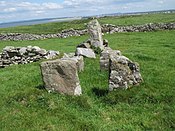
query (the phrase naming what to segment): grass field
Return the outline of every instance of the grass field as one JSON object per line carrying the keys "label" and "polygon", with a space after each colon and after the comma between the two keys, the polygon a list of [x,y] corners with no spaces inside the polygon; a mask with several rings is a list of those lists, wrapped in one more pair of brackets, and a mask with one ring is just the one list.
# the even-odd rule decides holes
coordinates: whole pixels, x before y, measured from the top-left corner
{"label": "grass field", "polygon": [[[83,19],[85,20],[77,20],[66,22],[59,22],[44,24],[42,24],[27,26],[14,27],[8,28],[4,28],[0,29],[0,33],[25,33],[42,34],[46,34],[57,33],[65,29],[71,29],[69,28],[80,29],[85,29],[86,27],[86,23],[90,22],[89,21],[88,19]],[[175,13],[170,13],[172,14],[153,14],[143,15],[131,16],[113,17],[100,18],[99,20],[101,24],[106,24],[123,25],[134,25],[150,23],[159,23],[161,22],[166,23],[175,22]]]}
{"label": "grass field", "polygon": [[[66,96],[58,94],[50,94],[44,89],[39,66],[40,62],[24,65],[12,66],[4,69],[0,69],[0,129],[3,131],[25,131],[29,130],[31,131],[44,130],[48,131],[55,130],[65,131],[76,130],[96,130],[108,131],[125,130],[164,130],[168,131],[175,130],[175,79],[175,62],[174,58],[175,54],[175,31],[157,31],[159,32],[137,33],[121,33],[103,36],[108,39],[111,47],[122,51],[122,53],[131,59],[138,62],[141,67],[141,71],[144,81],[141,85],[125,91],[107,92],[108,86],[108,72],[100,72],[99,67],[99,55],[97,59],[85,59],[85,71],[79,74],[83,95],[79,97],[71,96]],[[75,46],[89,37],[87,36],[83,36],[79,37],[73,37],[65,39],[53,39],[33,41],[0,41],[0,50],[7,45],[18,46],[36,45],[43,48],[48,49],[58,50],[62,52],[71,52],[75,51]]]}

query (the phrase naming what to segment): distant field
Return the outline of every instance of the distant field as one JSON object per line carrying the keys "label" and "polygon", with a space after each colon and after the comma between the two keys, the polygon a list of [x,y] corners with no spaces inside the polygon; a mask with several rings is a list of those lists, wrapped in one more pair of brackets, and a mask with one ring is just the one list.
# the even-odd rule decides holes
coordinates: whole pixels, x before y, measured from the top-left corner
{"label": "distant field", "polygon": [[[28,26],[24,26],[7,28],[0,29],[0,33],[25,33],[42,34],[46,34],[57,33],[65,29],[73,28],[76,29],[85,29],[86,27],[86,23],[90,22],[89,21],[88,19],[84,20],[78,20],[67,22],[58,22],[45,24],[41,24]],[[158,23],[162,22],[164,23],[175,22],[175,13],[171,13],[173,14],[153,14],[145,15],[131,16],[113,17],[100,18],[99,20],[101,24],[107,24],[124,25],[130,25],[134,24],[134,25],[150,23]]]}
{"label": "distant field", "polygon": [[[162,31],[142,33],[121,33],[103,36],[108,39],[111,47],[122,51],[122,53],[131,59],[138,62],[141,68],[141,73],[144,79],[144,83],[137,87],[134,87],[125,91],[119,91],[107,93],[108,85],[108,72],[100,72],[99,67],[99,55],[97,59],[85,59],[85,71],[79,74],[83,95],[79,97],[74,97],[57,94],[49,94],[46,90],[42,89],[43,84],[40,71],[39,64],[40,62],[24,65],[12,66],[4,69],[0,69],[0,123],[0,129],[3,131],[17,130],[15,131],[30,130],[34,131],[41,130],[80,131],[96,131],[100,130],[104,131],[129,130],[137,131],[142,130],[159,130],[168,131],[175,130],[175,77],[175,62],[174,58],[175,54],[175,30],[171,31]],[[80,37],[73,37],[65,39],[53,39],[33,41],[1,41],[0,46],[1,51],[6,45],[19,46],[35,45],[50,50],[48,49],[58,50],[62,52],[75,52],[75,46],[89,37],[87,36],[82,36]]]}

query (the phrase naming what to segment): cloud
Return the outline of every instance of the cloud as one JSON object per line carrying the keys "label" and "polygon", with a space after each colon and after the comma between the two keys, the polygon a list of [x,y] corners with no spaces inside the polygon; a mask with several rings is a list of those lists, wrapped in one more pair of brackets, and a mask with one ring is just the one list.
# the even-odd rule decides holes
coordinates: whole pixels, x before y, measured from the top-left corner
{"label": "cloud", "polygon": [[14,12],[18,10],[15,8],[6,8],[2,11],[5,12]]}
{"label": "cloud", "polygon": [[121,13],[127,12],[148,11],[152,10],[175,9],[175,0],[122,0],[46,0],[15,0],[2,0],[4,1],[0,1],[0,22],[5,21],[22,20],[30,19],[34,19],[50,17],[81,16],[94,15],[101,14],[112,13],[123,12]]}

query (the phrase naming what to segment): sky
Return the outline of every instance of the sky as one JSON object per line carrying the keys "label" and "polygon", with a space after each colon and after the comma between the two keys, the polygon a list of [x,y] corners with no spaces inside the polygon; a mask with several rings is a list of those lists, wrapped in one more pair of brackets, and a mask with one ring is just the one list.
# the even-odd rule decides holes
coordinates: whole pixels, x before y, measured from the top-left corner
{"label": "sky", "polygon": [[82,16],[86,16],[102,14],[115,13],[137,12],[150,11],[160,10],[175,9],[175,0],[0,0],[0,23],[14,21],[29,20],[33,19],[50,18],[67,17]]}

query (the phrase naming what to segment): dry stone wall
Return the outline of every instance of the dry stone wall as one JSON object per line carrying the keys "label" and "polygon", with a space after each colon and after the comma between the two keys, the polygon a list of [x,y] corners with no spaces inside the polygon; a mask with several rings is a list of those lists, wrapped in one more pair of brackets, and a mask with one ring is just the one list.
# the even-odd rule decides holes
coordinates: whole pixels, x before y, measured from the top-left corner
{"label": "dry stone wall", "polygon": [[30,63],[38,61],[42,59],[52,59],[58,56],[59,54],[59,52],[58,51],[54,51],[50,50],[51,51],[47,51],[44,49],[39,48],[41,47],[35,46],[20,47],[6,46],[2,51],[2,53],[0,53],[0,68],[2,68],[13,65],[24,64]]}
{"label": "dry stone wall", "polygon": [[[84,35],[88,33],[88,29],[81,30],[71,29],[67,29],[69,30],[64,30],[60,33],[54,34],[44,34],[38,35],[34,34],[30,34],[12,33],[1,33],[0,36],[0,40],[7,40],[11,41],[24,40],[37,40],[41,39],[56,38],[65,38],[73,36],[79,36]],[[102,25],[102,32],[105,33],[110,33],[127,32],[146,32],[160,30],[171,30],[175,29],[175,23],[148,23],[150,24],[139,25],[123,26],[119,26],[108,24]]]}

